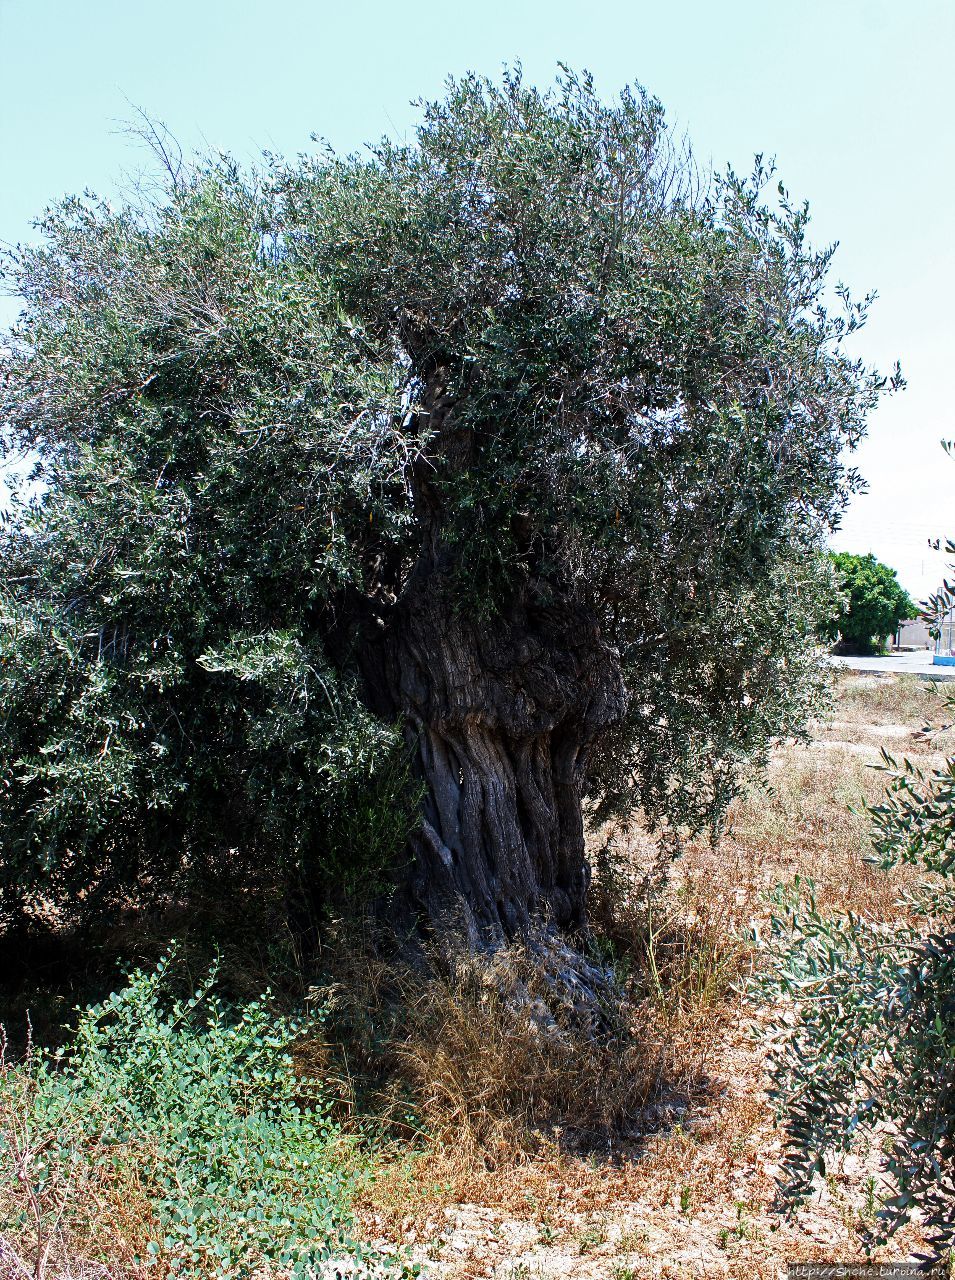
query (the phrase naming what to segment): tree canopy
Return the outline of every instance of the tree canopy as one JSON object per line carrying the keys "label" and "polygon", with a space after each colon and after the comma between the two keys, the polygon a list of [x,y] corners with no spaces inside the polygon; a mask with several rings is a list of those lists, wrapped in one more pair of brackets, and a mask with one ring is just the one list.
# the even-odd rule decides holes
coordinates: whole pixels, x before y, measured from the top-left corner
{"label": "tree canopy", "polygon": [[807,244],[807,216],[760,162],[751,178],[702,172],[672,140],[659,103],[638,87],[605,104],[588,78],[564,70],[552,92],[468,75],[424,108],[415,142],[383,142],[364,156],[268,156],[252,171],[223,156],[169,168],[159,190],[115,207],[91,197],[64,199],[38,222],[39,244],[17,249],[6,266],[24,309],[3,353],[0,408],[7,451],[35,457],[40,497],[24,485],[0,533],[0,853],[8,916],[45,901],[85,912],[134,891],[164,892],[229,861],[266,862],[334,893],[391,878],[412,858],[417,885],[441,875],[464,898],[482,895],[505,931],[535,912],[572,923],[584,887],[581,803],[601,816],[642,806],[650,821],[696,826],[718,819],[746,762],[761,756],[774,734],[801,730],[815,680],[813,647],[831,590],[821,540],[855,483],[840,461],[887,382],[845,350],[869,305],[826,291],[832,251]]}
{"label": "tree canopy", "polygon": [[875,651],[896,631],[901,621],[915,617],[918,613],[914,602],[898,581],[897,572],[871,554],[829,553],[844,597],[837,614],[826,624],[825,634],[855,652],[866,654]]}

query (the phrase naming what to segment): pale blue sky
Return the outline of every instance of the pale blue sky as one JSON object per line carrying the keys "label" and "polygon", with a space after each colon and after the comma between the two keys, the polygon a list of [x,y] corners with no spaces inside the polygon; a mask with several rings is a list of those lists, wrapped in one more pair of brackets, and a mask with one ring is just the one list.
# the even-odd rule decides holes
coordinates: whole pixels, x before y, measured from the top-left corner
{"label": "pale blue sky", "polygon": [[[15,242],[31,236],[30,221],[50,198],[87,187],[112,197],[144,159],[121,130],[133,103],[164,119],[187,149],[211,145],[251,159],[262,147],[291,153],[308,148],[313,130],[348,151],[385,133],[410,135],[416,115],[411,98],[439,95],[445,75],[472,69],[496,75],[503,62],[522,59],[528,79],[547,84],[560,59],[591,70],[606,95],[635,78],[662,99],[671,120],[689,133],[700,160],[747,169],[755,152],[774,154],[789,190],[812,201],[817,241],[841,240],[835,271],[857,292],[877,288],[881,297],[858,347],[868,360],[887,367],[899,357],[910,388],[878,411],[856,463],[870,481],[870,493],[854,502],[836,544],[845,549],[874,552],[896,567],[908,588],[921,595],[936,584],[942,564],[923,549],[929,536],[955,535],[955,462],[947,461],[937,441],[955,435],[951,370],[955,333],[955,185],[952,131],[955,120],[955,0],[669,0],[510,0],[463,6],[426,0],[354,0],[350,6],[317,0],[125,0],[0,0],[0,240]],[[0,299],[0,326],[16,314],[13,300]]]}

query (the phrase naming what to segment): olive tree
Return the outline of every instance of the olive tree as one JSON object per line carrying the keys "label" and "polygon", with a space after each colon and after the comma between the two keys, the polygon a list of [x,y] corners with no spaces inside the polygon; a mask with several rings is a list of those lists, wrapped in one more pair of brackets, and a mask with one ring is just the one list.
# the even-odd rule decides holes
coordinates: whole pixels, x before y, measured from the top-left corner
{"label": "olive tree", "polygon": [[388,892],[400,918],[458,924],[475,945],[492,945],[536,926],[570,934],[584,927],[588,879],[583,820],[642,808],[648,822],[695,829],[718,819],[741,774],[777,734],[800,732],[816,681],[813,646],[832,591],[821,540],[855,483],[840,461],[887,382],[844,349],[869,305],[826,290],[831,253],[807,245],[807,207],[793,204],[760,162],[752,178],[703,174],[669,134],[659,103],[637,88],[605,104],[588,78],[564,70],[552,91],[467,76],[424,107],[416,141],[342,159],[326,150],[288,162],[270,155],[251,173],[224,157],[169,168],[160,192],[115,208],[91,198],[63,200],[40,221],[41,243],[18,250],[7,263],[24,310],[2,358],[2,419],[8,447],[34,456],[43,495],[15,503],[2,535],[0,663],[0,848],[10,910],[41,900],[85,907],[136,891],[174,889],[199,869],[232,859],[275,864],[330,895],[359,879]]}
{"label": "olive tree", "polygon": [[955,1244],[955,846],[955,757],[926,770],[882,753],[888,784],[885,796],[872,810],[874,861],[885,870],[905,866],[914,869],[914,886],[905,897],[903,920],[890,925],[854,914],[835,918],[816,907],[812,885],[782,888],[766,949],[770,963],[759,985],[772,1002],[786,1001],[773,1029],[772,1089],[786,1137],[780,1177],[781,1200],[790,1207],[812,1192],[817,1177],[845,1153],[868,1143],[878,1148],[885,1191],[871,1235],[883,1241],[917,1213],[940,1257]]}
{"label": "olive tree", "polygon": [[[950,1254],[955,1242],[955,792],[955,756],[936,756],[926,764],[895,758],[884,749],[879,767],[887,780],[883,796],[869,808],[873,864],[885,872],[908,869],[907,883],[897,902],[897,918],[888,924],[853,912],[834,915],[817,908],[812,882],[780,887],[775,894],[778,907],[764,948],[768,962],[754,986],[777,1007],[769,1062],[773,1095],[786,1138],[779,1179],[780,1202],[790,1209],[811,1193],[819,1175],[851,1149],[873,1145],[879,1150],[884,1194],[869,1236],[881,1243],[914,1217],[920,1221],[937,1261]],[[955,583],[948,579],[922,606],[924,618],[943,618],[955,607]],[[955,712],[955,696],[944,696],[946,710]],[[947,540],[944,550],[955,557],[955,542]],[[938,737],[938,730],[925,726],[925,737]],[[950,456],[953,442],[942,442]]]}

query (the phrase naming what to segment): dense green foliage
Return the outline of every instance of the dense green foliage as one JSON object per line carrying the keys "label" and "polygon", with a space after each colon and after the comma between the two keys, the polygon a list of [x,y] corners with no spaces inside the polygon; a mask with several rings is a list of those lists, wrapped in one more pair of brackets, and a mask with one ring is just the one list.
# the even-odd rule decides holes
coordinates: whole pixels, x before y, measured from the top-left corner
{"label": "dense green foliage", "polygon": [[[427,105],[415,145],[383,143],[366,157],[269,157],[252,173],[225,157],[171,171],[160,195],[116,208],[89,198],[63,200],[38,223],[43,243],[14,252],[7,271],[25,306],[2,357],[0,409],[8,451],[35,459],[39,498],[25,484],[0,534],[0,869],[7,917],[51,903],[84,913],[136,891],[163,893],[237,860],[305,878],[333,897],[353,881],[374,882],[395,867],[416,802],[380,655],[422,548],[417,493],[426,477],[462,611],[489,618],[518,585],[544,610],[582,603],[619,653],[631,708],[593,759],[588,792],[601,814],[642,804],[650,817],[697,826],[720,815],[743,764],[763,753],[775,733],[800,731],[814,692],[813,645],[832,590],[822,535],[854,483],[840,462],[886,383],[844,350],[868,304],[823,304],[831,252],[806,243],[807,212],[779,189],[768,206],[761,163],[751,179],[702,174],[673,146],[658,103],[638,90],[604,106],[587,80],[568,73],[545,95],[510,74],[499,87],[473,76],[451,84],[445,101]],[[420,407],[439,373],[470,462],[450,469]]]}
{"label": "dense green foliage", "polygon": [[914,602],[898,581],[896,571],[876,559],[871,553],[863,556],[849,553],[829,553],[845,599],[838,613],[825,627],[825,633],[831,640],[840,640],[847,649],[860,654],[872,653],[882,646],[886,638],[894,634],[901,621],[915,617],[917,612]]}
{"label": "dense green foliage", "polygon": [[895,1230],[915,1208],[935,1231],[939,1248],[952,1244],[955,1219],[955,801],[955,757],[926,773],[908,760],[900,764],[885,755],[889,786],[884,800],[872,810],[876,859],[885,870],[904,863],[924,873],[905,901],[907,924],[892,927],[854,915],[834,919],[817,909],[811,892],[782,891],[769,948],[770,967],[762,987],[772,999],[785,998],[787,1015],[777,1028],[773,1088],[785,1119],[788,1143],[784,1167],[787,1199],[808,1194],[815,1172],[825,1172],[827,1159],[866,1138],[880,1142],[885,1172],[893,1190],[881,1214],[887,1230]]}
{"label": "dense green foliage", "polygon": [[[150,973],[138,971],[104,1003],[82,1012],[68,1053],[38,1054],[0,1076],[0,1109],[12,1127],[0,1126],[0,1169],[12,1186],[26,1178],[45,1217],[35,1224],[43,1239],[55,1233],[57,1216],[83,1215],[83,1185],[95,1175],[121,1189],[131,1175],[149,1215],[144,1261],[160,1262],[164,1274],[249,1276],[270,1265],[290,1275],[312,1275],[317,1264],[332,1257],[358,1261],[362,1250],[348,1240],[348,1203],[355,1190],[357,1163],[345,1138],[330,1119],[329,1099],[322,1083],[297,1077],[290,1050],[306,1025],[278,1015],[266,997],[233,1010],[214,996],[214,970],[188,1000],[178,1000],[169,993],[168,958]],[[28,1223],[0,1222],[20,1239],[29,1238]],[[341,1274],[352,1273],[344,1260]]]}

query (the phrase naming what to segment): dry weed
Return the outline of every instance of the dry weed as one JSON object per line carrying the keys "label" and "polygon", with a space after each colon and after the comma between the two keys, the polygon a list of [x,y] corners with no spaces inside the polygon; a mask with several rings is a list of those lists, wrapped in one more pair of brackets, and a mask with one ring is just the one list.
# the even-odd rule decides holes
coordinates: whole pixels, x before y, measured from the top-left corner
{"label": "dry weed", "polygon": [[838,720],[863,725],[894,723],[915,728],[944,712],[944,701],[938,686],[906,674],[892,675],[844,674],[837,681],[837,700],[835,716]]}
{"label": "dry weed", "polygon": [[[601,1035],[587,1036],[570,1020],[546,1031],[529,1012],[525,995],[547,998],[532,958],[520,948],[484,957],[432,957],[430,965],[413,967],[383,957],[348,933],[324,942],[325,981],[314,994],[331,1009],[325,1039],[301,1050],[310,1068],[336,1081],[346,1119],[367,1127],[384,1163],[364,1193],[359,1208],[369,1233],[417,1246],[425,1262],[444,1259],[452,1275],[565,1275],[584,1263],[605,1269],[579,1274],[777,1276],[780,1257],[808,1257],[822,1249],[857,1255],[856,1224],[865,1209],[865,1170],[849,1173],[791,1224],[780,1226],[771,1209],[778,1144],[764,1092],[763,1054],[738,988],[754,957],[747,938],[767,914],[766,891],[797,874],[814,879],[819,903],[891,919],[901,881],[867,864],[869,822],[863,806],[881,793],[880,749],[929,758],[948,742],[944,704],[915,680],[843,676],[835,711],[810,747],[782,745],[775,754],[767,782],[736,801],[720,841],[692,841],[663,892],[642,892],[658,851],[639,825],[613,833],[613,859],[594,881],[594,962],[613,968],[623,994],[616,1018]],[[34,1274],[47,1239],[46,1276],[134,1276],[145,1207],[135,1188],[104,1185],[49,1189],[40,1210],[41,1233],[9,1237],[0,1254],[0,1276]],[[37,1219],[23,1184],[0,1172],[0,1215]],[[274,966],[277,942],[260,940],[256,966]],[[65,1192],[84,1206],[56,1216]],[[0,1130],[11,1131],[10,1089]],[[243,939],[240,970],[250,964]]]}
{"label": "dry weed", "polygon": [[145,1273],[146,1246],[153,1228],[148,1199],[129,1160],[114,1163],[88,1159],[89,1138],[67,1115],[58,1126],[36,1124],[36,1082],[31,1072],[8,1061],[4,1045],[0,1044],[0,1277],[36,1280],[131,1280]]}
{"label": "dry weed", "polygon": [[[620,1001],[601,1028],[589,1029],[555,1001],[553,989],[537,958],[518,944],[486,955],[433,954],[427,967],[385,964],[366,957],[357,975],[354,956],[345,959],[348,975],[321,989],[321,998],[332,1006],[332,1033],[342,1037],[345,1058],[366,1078],[353,1077],[353,1088],[375,1104],[379,1114],[398,1132],[411,1126],[438,1144],[451,1146],[460,1160],[490,1169],[537,1148],[557,1132],[582,1143],[605,1131],[622,1130],[636,1122],[664,1079],[670,1079],[664,1048],[669,1040],[654,1002],[625,982],[619,988]],[[687,1085],[689,1073],[682,1062],[679,1084]]]}
{"label": "dry weed", "polygon": [[898,917],[900,892],[911,882],[912,874],[906,867],[889,874],[871,864],[870,821],[865,806],[877,801],[887,785],[882,751],[930,762],[945,748],[948,720],[945,703],[931,687],[913,677],[847,676],[840,678],[833,718],[816,726],[816,740],[808,745],[781,745],[775,754],[764,782],[751,788],[731,806],[724,837],[714,850],[698,842],[691,851],[690,865],[705,870],[711,885],[720,893],[732,893],[754,919],[766,915],[765,896],[777,884],[791,881],[795,875],[811,878],[817,886],[817,902],[834,911],[849,909],[883,921]]}
{"label": "dry weed", "polygon": [[[647,902],[639,891],[658,854],[653,839],[637,825],[613,833],[613,878],[597,877],[592,906],[604,956],[625,975],[644,1038],[653,1048],[640,1062],[697,1082],[676,1107],[661,1107],[656,1132],[614,1136],[601,1153],[580,1151],[553,1133],[529,1150],[489,1120],[499,1107],[520,1107],[521,1091],[500,1087],[509,1070],[504,1033],[475,1014],[472,993],[452,988],[432,991],[409,1033],[417,1090],[430,1091],[441,1141],[430,1144],[414,1166],[398,1165],[364,1207],[378,1228],[423,1246],[454,1276],[677,1275],[778,1276],[781,1258],[860,1257],[860,1226],[871,1198],[871,1170],[848,1168],[791,1222],[781,1223],[773,1211],[774,1177],[780,1149],[765,1091],[764,1054],[753,1012],[741,1003],[736,984],[754,958],[746,940],[768,914],[767,891],[797,874],[817,882],[819,903],[892,919],[903,878],[882,873],[869,863],[869,821],[863,806],[879,797],[886,780],[875,768],[882,749],[927,758],[945,747],[945,705],[917,681],[846,676],[838,681],[836,710],[809,747],[781,744],[774,757],[766,787],[754,788],[734,804],[726,832],[716,844],[694,840],[673,868],[667,891]],[[489,1169],[473,1159],[473,1133],[504,1136]],[[580,1239],[590,1240],[596,1224],[608,1239],[590,1255],[597,1270],[581,1270]],[[469,1090],[483,1099],[477,1130],[469,1130]],[[915,1227],[893,1243],[895,1253],[919,1246]],[[605,830],[594,839],[597,850],[608,841]],[[482,1071],[498,1083],[488,1094]]]}
{"label": "dry weed", "polygon": [[[750,953],[721,904],[684,885],[649,908],[636,897],[618,893],[612,917],[603,918],[597,938],[617,971],[622,996],[614,1030],[602,1037],[586,1036],[571,1022],[546,1035],[513,995],[515,985],[546,998],[534,960],[518,947],[483,958],[459,957],[455,965],[434,964],[430,972],[389,970],[386,979],[404,1012],[387,1049],[393,1074],[379,1097],[379,1107],[401,1123],[403,1108],[421,1129],[418,1154],[409,1161],[407,1147],[397,1149],[387,1173],[372,1184],[361,1209],[371,1229],[407,1243],[449,1238],[443,1216],[461,1203],[479,1204],[524,1217],[531,1212],[544,1239],[575,1199],[584,1214],[611,1206],[637,1174],[633,1158],[651,1150],[659,1135],[677,1130],[712,1104],[727,1033],[742,1006],[736,984],[748,966]],[[366,1007],[381,1007],[381,973]]]}

